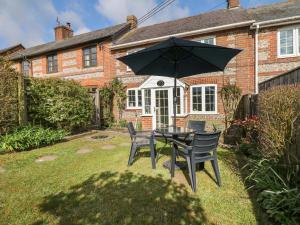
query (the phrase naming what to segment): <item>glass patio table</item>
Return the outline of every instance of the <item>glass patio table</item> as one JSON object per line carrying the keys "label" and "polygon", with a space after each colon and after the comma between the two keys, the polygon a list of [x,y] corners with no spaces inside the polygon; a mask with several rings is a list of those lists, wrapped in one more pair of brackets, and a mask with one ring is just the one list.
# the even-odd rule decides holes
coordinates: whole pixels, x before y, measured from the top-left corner
{"label": "glass patio table", "polygon": [[[164,137],[171,137],[171,140],[169,139],[170,142],[172,142],[172,139],[178,139],[179,137],[184,139],[195,132],[195,130],[190,128],[184,127],[177,127],[169,126],[171,127],[158,128],[153,131],[157,134],[159,134]],[[166,168],[170,170],[171,166],[171,160],[169,160],[165,162],[164,161],[163,166]],[[185,168],[185,164],[184,164],[177,162],[176,161],[175,168],[176,169],[178,169]]]}

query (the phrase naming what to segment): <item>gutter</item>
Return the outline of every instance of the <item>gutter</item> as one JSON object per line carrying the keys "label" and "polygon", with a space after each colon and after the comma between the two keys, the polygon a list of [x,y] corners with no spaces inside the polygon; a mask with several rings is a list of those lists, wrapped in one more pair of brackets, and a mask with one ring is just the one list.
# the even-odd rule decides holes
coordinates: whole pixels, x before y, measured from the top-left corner
{"label": "gutter", "polygon": [[256,24],[255,37],[255,76],[254,81],[255,79],[255,94],[258,94],[259,89],[258,86],[258,70],[259,62],[258,64],[259,60],[258,47],[259,30],[260,26],[259,24]]}
{"label": "gutter", "polygon": [[258,24],[260,28],[265,27],[270,27],[276,25],[280,25],[291,24],[291,20],[294,20],[294,23],[300,22],[300,15],[295,16],[283,18],[270,20],[259,22],[253,23],[253,26],[252,24],[251,29],[256,29],[257,27]]}
{"label": "gutter", "polygon": [[123,44],[116,45],[112,45],[111,48],[113,50],[129,47],[156,42],[162,41],[167,39],[171,37],[183,37],[190,36],[212,32],[224,30],[234,28],[242,27],[250,25],[254,23],[256,21],[254,20],[250,20],[248,21],[247,21],[236,23],[219,26],[215,27],[197,30],[179,33],[168,35],[163,36],[154,38],[147,39],[139,41],[131,42]]}

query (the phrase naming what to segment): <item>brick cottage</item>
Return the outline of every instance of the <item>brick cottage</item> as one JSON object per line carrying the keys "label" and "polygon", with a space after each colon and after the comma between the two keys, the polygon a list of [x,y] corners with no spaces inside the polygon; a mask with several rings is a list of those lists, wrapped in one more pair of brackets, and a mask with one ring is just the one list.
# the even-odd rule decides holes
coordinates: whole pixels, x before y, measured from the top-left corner
{"label": "brick cottage", "polygon": [[16,61],[16,68],[29,76],[38,77],[59,77],[78,80],[85,86],[98,88],[114,77],[120,78],[127,88],[127,95],[126,108],[123,113],[123,118],[129,121],[141,121],[143,129],[151,129],[172,124],[173,108],[172,104],[173,88],[173,79],[154,76],[137,76],[125,65],[115,59],[152,45],[173,36],[227,47],[244,49],[241,53],[228,64],[224,74],[220,72],[197,75],[178,80],[179,87],[176,91],[179,98],[179,104],[177,108],[178,118],[177,124],[185,125],[188,120],[205,120],[209,126],[214,125],[221,127],[224,115],[221,99],[218,93],[224,84],[235,84],[242,89],[243,94],[258,93],[258,83],[300,66],[300,0],[293,0],[247,9],[242,8],[238,0],[227,0],[227,9],[222,9],[185,18],[138,28],[136,16],[128,16],[126,23],[84,34],[73,36],[70,25],[61,25],[55,28],[56,41],[24,50],[14,54],[11,58]]}

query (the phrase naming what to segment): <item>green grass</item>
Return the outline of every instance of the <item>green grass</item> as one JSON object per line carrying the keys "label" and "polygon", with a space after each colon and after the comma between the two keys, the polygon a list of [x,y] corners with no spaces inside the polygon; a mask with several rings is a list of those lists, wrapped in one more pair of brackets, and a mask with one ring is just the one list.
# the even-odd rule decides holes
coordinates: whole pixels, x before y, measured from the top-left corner
{"label": "green grass", "polygon": [[[187,175],[181,171],[176,171],[174,180],[171,181],[169,173],[161,164],[170,157],[164,153],[158,163],[156,171],[151,169],[151,163],[146,149],[130,168],[126,166],[129,153],[129,147],[123,147],[118,144],[129,142],[129,138],[125,135],[114,133],[115,138],[105,141],[92,141],[86,137],[27,152],[0,155],[0,166],[6,170],[0,174],[0,224],[27,224],[88,224],[119,225],[128,224],[132,225],[153,224],[163,225],[192,224],[220,224],[225,225],[244,224],[261,224],[259,216],[240,177],[240,171],[234,171],[234,164],[238,163],[238,159],[235,154],[227,150],[219,150],[219,161],[223,185],[220,189],[211,178],[204,172],[197,172],[197,194],[192,193],[187,180]],[[58,155],[57,160],[41,163],[34,162],[38,157],[50,154]],[[76,154],[76,151],[82,147],[94,149],[94,151],[86,154]],[[112,144],[118,146],[114,149],[108,151],[101,148],[106,144]],[[211,164],[207,164],[205,168],[212,174]]]}

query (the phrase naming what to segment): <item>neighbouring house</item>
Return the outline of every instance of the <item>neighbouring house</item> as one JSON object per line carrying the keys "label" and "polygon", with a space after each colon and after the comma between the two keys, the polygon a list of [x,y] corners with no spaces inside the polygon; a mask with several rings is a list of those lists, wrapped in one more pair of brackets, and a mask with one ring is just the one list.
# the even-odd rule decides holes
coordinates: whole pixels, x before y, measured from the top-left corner
{"label": "neighbouring house", "polygon": [[25,49],[23,45],[22,44],[19,44],[12,46],[2,49],[0,49],[0,56],[7,56],[14,53]]}
{"label": "neighbouring house", "polygon": [[[227,8],[176,20],[133,29],[115,42],[111,49],[116,58],[139,50],[174,36],[216,45],[244,49],[241,53],[229,63],[224,73],[220,72],[198,75],[180,79],[179,86],[176,91],[179,98],[179,105],[177,109],[177,124],[185,125],[188,120],[205,120],[210,127],[214,126],[222,127],[224,116],[224,112],[219,92],[222,87],[227,84],[235,84],[242,89],[243,94],[258,93],[258,83],[283,73],[300,65],[300,0],[293,0],[247,9],[241,8],[239,0],[228,0]],[[143,129],[151,129],[172,124],[173,106],[173,79],[155,76],[137,76],[125,65],[117,60],[115,69],[116,76],[124,82],[127,87],[127,96],[126,108],[122,116],[129,121],[141,121]]]}
{"label": "neighbouring house", "polygon": [[126,55],[157,43],[173,36],[179,37],[211,44],[243,49],[241,53],[229,63],[224,73],[220,72],[198,75],[178,80],[179,86],[176,91],[179,98],[177,124],[185,125],[188,120],[205,120],[209,126],[215,125],[221,128],[224,117],[224,112],[221,99],[218,93],[225,84],[235,84],[242,89],[243,94],[257,93],[259,83],[300,66],[300,0],[291,0],[248,9],[244,9],[240,4],[239,0],[228,0],[226,8],[189,17],[143,27],[138,27],[138,22],[135,16],[128,16],[125,23],[79,35],[74,35],[70,24],[63,25],[59,24],[55,29],[55,41],[25,49],[11,55],[11,59],[15,62],[16,69],[26,75],[39,78],[50,77],[57,77],[78,80],[84,87],[99,88],[116,76],[127,86],[127,95],[126,108],[121,116],[128,121],[141,121],[143,129],[153,129],[160,126],[171,125],[173,112],[172,89],[173,82],[171,78],[158,77],[153,74],[146,76],[137,76],[126,66],[115,59],[121,56]]}
{"label": "neighbouring house", "polygon": [[101,87],[115,76],[114,67],[114,60],[111,56],[110,49],[111,42],[116,39],[125,32],[129,31],[131,24],[128,22],[78,35],[74,35],[70,23],[64,24],[58,24],[54,29],[54,34],[55,40],[52,42],[28,48],[10,55],[10,59],[15,62],[15,68],[25,76],[39,78],[44,78],[57,77],[65,79],[71,79],[79,81],[84,86],[94,88]]}

